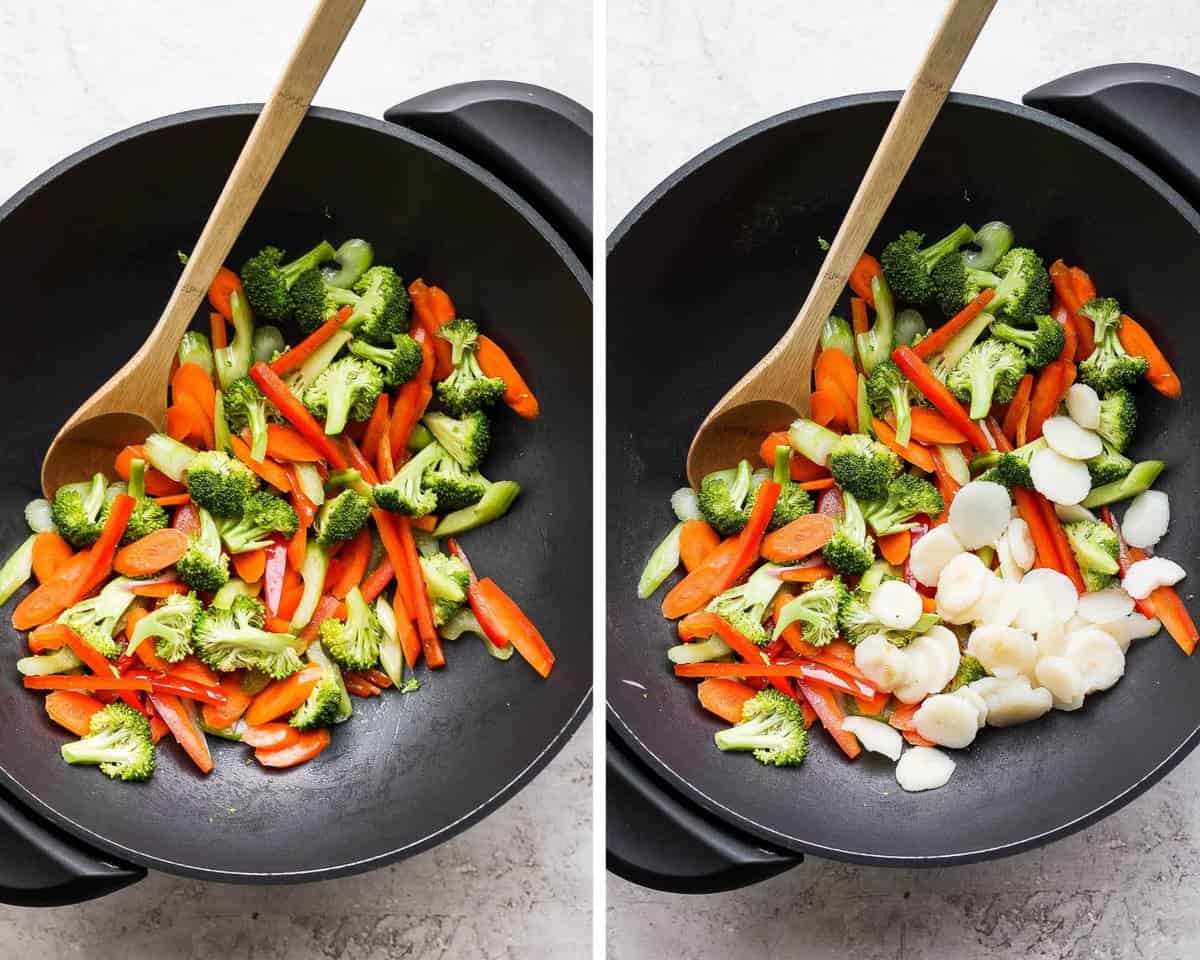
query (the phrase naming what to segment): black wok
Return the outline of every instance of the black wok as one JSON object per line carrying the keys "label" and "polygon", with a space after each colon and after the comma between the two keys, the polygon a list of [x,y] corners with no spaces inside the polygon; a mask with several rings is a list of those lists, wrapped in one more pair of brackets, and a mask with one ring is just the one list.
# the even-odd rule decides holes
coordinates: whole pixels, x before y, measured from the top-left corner
{"label": "black wok", "polygon": [[[683,891],[737,886],[793,865],[805,853],[875,865],[951,865],[1005,855],[1059,838],[1115,810],[1164,775],[1194,746],[1200,733],[1200,663],[1186,660],[1165,633],[1131,649],[1125,679],[1075,714],[1056,712],[1036,723],[1007,731],[987,730],[968,751],[954,752],[958,767],[948,787],[912,795],[897,788],[891,763],[870,755],[850,764],[822,734],[802,770],[779,770],[715,751],[710,738],[719,724],[698,707],[693,683],[675,679],[662,653],[674,638],[655,601],[635,600],[637,575],[649,551],[673,521],[666,498],[684,479],[684,454],[698,421],[736,378],[763,354],[790,322],[822,259],[816,238],[832,236],[899,97],[884,93],[842,98],[780,115],[736,134],[695,159],[658,187],[611,235],[608,261],[609,381],[608,428],[608,591],[609,862],[612,869],[637,882]],[[1086,266],[1101,288],[1146,323],[1184,377],[1200,363],[1191,305],[1200,234],[1196,121],[1200,113],[1200,78],[1164,68],[1129,65],[1081,73],[1032,93],[1026,101],[1091,124],[1110,140],[1043,112],[976,96],[951,96],[869,249],[913,226],[938,236],[962,221],[1008,220],[1022,243]],[[1156,451],[1170,462],[1160,484],[1177,506],[1163,552],[1185,561],[1194,557],[1200,518],[1190,509],[1200,480],[1200,459],[1194,453],[1198,392],[1190,385],[1179,402],[1140,389],[1142,425],[1133,457]],[[1163,176],[1115,145],[1114,140],[1137,152]]]}
{"label": "black wok", "polygon": [[[590,503],[591,308],[589,272],[580,260],[590,245],[590,114],[569,100],[523,84],[480,84],[442,90],[389,111],[391,122],[315,108],[302,125],[231,257],[235,265],[267,241],[295,246],[359,235],[374,241],[378,260],[447,287],[462,315],[475,318],[511,351],[542,401],[543,415],[531,424],[498,412],[488,475],[519,480],[524,492],[507,518],[464,539],[476,565],[501,577],[539,623],[559,659],[551,679],[542,682],[519,658],[497,665],[477,642],[450,645],[447,669],[425,676],[419,693],[362,701],[317,762],[278,774],[244,762],[246,747],[215,742],[216,770],[205,779],[166,741],[155,778],[143,785],[117,784],[91,770],[68,768],[57,755],[63,736],[45,717],[40,697],[23,690],[11,660],[24,647],[4,615],[0,623],[6,665],[0,676],[0,901],[43,903],[85,898],[137,878],[145,866],[212,880],[279,882],[324,878],[368,869],[432,846],[476,821],[510,797],[551,759],[588,711],[592,657],[590,638],[577,624],[590,599],[590,525],[578,505]],[[47,442],[70,411],[135,349],[161,308],[178,274],[176,251],[192,244],[259,109],[248,105],[199,110],[146,123],[89,147],[42,175],[0,209],[0,253],[16,266],[40,305],[30,313],[13,309],[0,359],[0,395],[9,413],[0,463],[0,551],[7,555],[24,536],[21,506],[37,494],[37,470]]]}

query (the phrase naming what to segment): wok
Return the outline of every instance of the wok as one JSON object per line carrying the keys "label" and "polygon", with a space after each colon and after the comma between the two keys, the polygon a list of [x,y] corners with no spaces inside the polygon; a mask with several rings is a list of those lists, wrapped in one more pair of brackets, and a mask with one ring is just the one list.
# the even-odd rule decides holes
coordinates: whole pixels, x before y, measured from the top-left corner
{"label": "wok", "polygon": [[[23,690],[11,660],[24,648],[6,616],[0,617],[0,640],[7,662],[0,684],[0,901],[40,904],[86,899],[137,879],[147,867],[216,881],[281,882],[326,878],[380,866],[444,840],[499,807],[550,760],[585,716],[590,702],[591,642],[576,626],[590,599],[590,528],[578,506],[590,502],[591,311],[590,307],[591,114],[562,96],[520,83],[459,84],[389,110],[388,121],[318,108],[306,118],[229,260],[236,265],[266,242],[302,248],[320,238],[367,237],[380,261],[447,287],[462,315],[474,318],[511,353],[541,399],[543,416],[530,424],[498,411],[488,475],[518,480],[524,491],[508,517],[464,538],[475,565],[502,580],[542,629],[559,658],[553,676],[543,682],[519,658],[497,665],[478,642],[451,644],[447,669],[423,675],[417,694],[356,701],[354,718],[335,730],[332,747],[313,763],[280,774],[244,762],[245,746],[213,742],[217,769],[205,779],[165,740],[156,774],[147,784],[118,784],[90,770],[67,768],[57,754],[64,735],[46,719],[40,697]],[[178,274],[177,251],[192,244],[259,110],[257,104],[208,108],[163,118],[111,136],[58,164],[0,207],[0,254],[9,257],[44,306],[33,314],[12,313],[0,362],[0,395],[8,415],[0,466],[0,550],[6,556],[24,536],[21,507],[37,494],[37,469],[47,442],[68,413],[131,354],[155,319]]]}
{"label": "wok", "polygon": [[[610,382],[630,385],[608,393],[608,605],[609,867],[630,880],[666,889],[695,892],[740,886],[793,866],[807,853],[870,865],[946,866],[1006,855],[1060,838],[1116,810],[1160,778],[1194,747],[1200,734],[1200,664],[1186,660],[1165,633],[1132,647],[1124,680],[1076,713],[1058,712],[1018,729],[984,731],[969,750],[952,753],[959,767],[941,791],[908,795],[897,787],[891,762],[867,754],[850,764],[824,734],[816,735],[804,768],[779,770],[715,751],[710,738],[720,723],[698,707],[693,683],[675,679],[663,654],[674,638],[655,601],[635,600],[641,564],[672,522],[666,498],[684,482],[684,458],[693,430],[721,393],[762,355],[790,322],[821,261],[818,236],[832,237],[900,94],[875,93],[832,100],[782,114],[741,131],[692,160],[652,192],[611,235],[608,260]],[[1184,377],[1200,363],[1200,340],[1194,335],[1191,264],[1200,258],[1200,150],[1193,136],[1200,113],[1200,77],[1146,64],[1088,70],[1037,89],[1024,99],[1038,110],[975,96],[953,95],[940,115],[869,250],[913,226],[939,237],[960,222],[1009,221],[1021,243],[1088,268],[1103,293],[1116,297],[1149,328]],[[1159,484],[1177,506],[1162,552],[1183,559],[1194,557],[1200,518],[1190,509],[1200,478],[1193,433],[1200,406],[1193,386],[1175,403],[1140,387],[1141,428],[1132,457],[1160,454],[1170,463]]]}

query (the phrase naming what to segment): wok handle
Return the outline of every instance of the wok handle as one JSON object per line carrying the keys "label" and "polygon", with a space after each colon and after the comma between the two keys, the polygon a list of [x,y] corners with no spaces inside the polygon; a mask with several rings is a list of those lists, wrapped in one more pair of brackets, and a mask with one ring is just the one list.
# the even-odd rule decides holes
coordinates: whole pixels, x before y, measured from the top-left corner
{"label": "wok handle", "polygon": [[451,148],[488,170],[518,193],[552,224],[578,257],[590,270],[592,249],[592,115],[586,108],[562,94],[531,84],[508,81],[476,81],[451,85],[411,98],[385,111],[384,118],[427,136]]}
{"label": "wok handle", "polygon": [[630,882],[667,892],[700,894],[727,891],[759,882],[802,863],[802,855],[773,850],[760,842],[736,832],[666,790],[648,770],[610,735],[606,746],[607,820],[606,840],[608,869]]}
{"label": "wok handle", "polygon": [[23,906],[58,906],[80,902],[102,896],[142,879],[147,874],[143,868],[121,863],[84,847],[57,830],[37,819],[21,808],[5,793],[0,795],[0,903]]}
{"label": "wok handle", "polygon": [[1200,210],[1200,139],[1195,135],[1200,126],[1200,76],[1168,66],[1143,63],[1121,63],[1090,68],[1056,79],[1025,94],[1023,102],[1075,123],[1115,144],[1146,164],[1183,195],[1192,206]]}

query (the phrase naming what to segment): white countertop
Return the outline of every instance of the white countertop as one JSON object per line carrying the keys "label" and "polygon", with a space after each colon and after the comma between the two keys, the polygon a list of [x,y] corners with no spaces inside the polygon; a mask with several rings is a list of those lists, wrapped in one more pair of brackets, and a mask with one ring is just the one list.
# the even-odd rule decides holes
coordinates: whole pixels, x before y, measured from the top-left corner
{"label": "white countertop", "polygon": [[[0,956],[36,960],[125,958],[129,960],[287,958],[562,958],[586,956],[591,944],[591,719],[542,774],[492,817],[432,851],[365,876],[296,887],[241,887],[186,881],[160,874],[98,902],[45,912],[0,907]],[[103,4],[52,0],[39,4],[3,4],[0,19],[0,200],[51,164],[108,133],[162,115],[199,106],[264,99],[310,8],[304,0],[154,0],[110,0]],[[523,0],[494,3],[371,0],[343,49],[315,102],[376,116],[395,102],[447,83],[482,78],[521,79],[555,88],[582,102],[591,104],[591,12],[585,5]]]}
{"label": "white countertop", "polygon": [[[610,877],[607,888],[610,960],[765,960],[792,956],[809,960],[942,960],[1184,959],[1200,955],[1200,897],[1195,880],[1200,851],[1200,758],[1192,756],[1159,786],[1101,824],[1049,847],[994,863],[928,871],[866,869],[812,858],[792,872],[736,893],[695,898],[654,893]],[[728,0],[609,0],[608,208],[610,231],[646,192],[694,154],[743,126],[795,106],[836,95],[904,87],[944,5],[938,0],[863,0],[733,3]],[[1193,2],[1105,0],[1000,0],[955,89],[1014,100],[1040,83],[1083,67],[1125,59],[1165,63],[1200,73],[1200,13]]]}

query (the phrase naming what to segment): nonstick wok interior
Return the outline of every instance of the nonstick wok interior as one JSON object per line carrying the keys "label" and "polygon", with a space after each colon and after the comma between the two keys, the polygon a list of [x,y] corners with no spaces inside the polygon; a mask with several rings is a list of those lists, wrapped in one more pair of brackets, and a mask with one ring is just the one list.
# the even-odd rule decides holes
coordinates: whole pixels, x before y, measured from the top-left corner
{"label": "nonstick wok interior", "polygon": [[[693,430],[720,395],[764,353],[792,320],[822,260],[818,237],[831,239],[895,105],[896,95],[880,94],[835,101],[776,118],[732,138],[655,191],[613,235],[608,263],[608,697],[612,727],[675,788],[731,823],[780,846],[865,862],[972,860],[1033,845],[1110,811],[1161,775],[1194,744],[1200,720],[1200,664],[1185,658],[1165,633],[1132,647],[1124,680],[1107,693],[1089,696],[1084,709],[1009,730],[985,730],[970,749],[951,753],[959,766],[945,789],[908,795],[897,786],[891,762],[866,754],[853,764],[820,732],[802,769],[770,769],[745,756],[722,756],[711,742],[720,723],[698,707],[693,682],[674,678],[664,655],[675,634],[659,613],[662,594],[638,602],[634,589],[645,557],[674,521],[666,498],[685,482],[684,458]],[[1200,262],[1200,218],[1154,176],[1078,129],[1029,110],[980,98],[954,96],[943,111],[869,250],[909,227],[940,237],[959,223],[1003,219],[1013,224],[1018,242],[1088,268],[1102,294],[1114,296],[1153,333],[1185,380],[1200,361],[1200,343],[1192,330],[1193,263]],[[1172,526],[1161,552],[1193,567],[1198,520],[1191,509],[1200,478],[1195,442],[1196,387],[1186,384],[1182,401],[1169,402],[1143,386],[1138,389],[1141,424],[1133,458],[1162,457],[1169,464],[1158,485],[1173,498]]]}
{"label": "nonstick wok interior", "polygon": [[[420,692],[355,701],[355,716],[334,732],[333,744],[319,760],[291,771],[269,772],[251,761],[248,748],[211,739],[217,770],[203,779],[169,739],[160,746],[158,773],[144,786],[113,783],[94,770],[67,768],[57,753],[67,735],[47,721],[40,696],[23,690],[12,662],[25,651],[6,615],[0,618],[0,641],[7,661],[0,675],[0,778],[19,800],[103,848],[143,864],[218,879],[294,879],[352,871],[430,845],[488,812],[547,762],[585,713],[591,674],[591,642],[585,623],[590,594],[591,307],[587,276],[540,219],[491,179],[430,142],[381,122],[320,109],[306,119],[231,258],[235,266],[265,242],[305,249],[320,238],[367,237],[379,261],[448,288],[461,314],[475,319],[511,353],[542,401],[542,418],[530,424],[498,410],[487,476],[519,480],[524,492],[506,519],[461,539],[478,569],[497,576],[537,622],[559,658],[553,676],[543,682],[519,659],[495,663],[474,637],[447,645],[448,667],[432,675],[422,667]],[[23,295],[11,298],[0,364],[0,392],[8,414],[0,461],[0,551],[6,556],[25,535],[21,507],[37,493],[38,468],[47,444],[64,418],[136,348],[158,316],[180,271],[176,253],[194,242],[258,108],[211,109],[146,125],[135,136],[119,135],[52,170],[44,184],[0,211],[0,252]]]}

